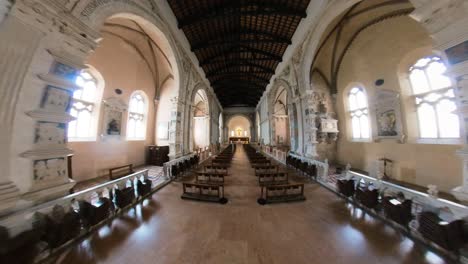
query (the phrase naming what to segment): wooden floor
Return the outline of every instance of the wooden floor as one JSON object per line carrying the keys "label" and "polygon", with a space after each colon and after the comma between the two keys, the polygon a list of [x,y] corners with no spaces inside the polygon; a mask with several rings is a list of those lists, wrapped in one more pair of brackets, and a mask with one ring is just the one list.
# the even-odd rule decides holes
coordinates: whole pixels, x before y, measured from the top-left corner
{"label": "wooden floor", "polygon": [[409,264],[426,263],[448,263],[438,256],[369,215],[345,202],[333,193],[316,184],[307,184],[306,191],[307,201],[294,203],[261,206],[256,203],[259,193],[255,177],[242,147],[238,147],[234,158],[230,175],[226,181],[226,195],[230,201],[226,205],[180,200],[182,190],[181,183],[173,182],[155,194],[141,206],[130,210],[127,215],[113,221],[111,225],[103,227],[97,232],[62,255],[58,263],[185,263],[286,263],[290,264],[303,263],[344,263],[348,264],[405,263]]}

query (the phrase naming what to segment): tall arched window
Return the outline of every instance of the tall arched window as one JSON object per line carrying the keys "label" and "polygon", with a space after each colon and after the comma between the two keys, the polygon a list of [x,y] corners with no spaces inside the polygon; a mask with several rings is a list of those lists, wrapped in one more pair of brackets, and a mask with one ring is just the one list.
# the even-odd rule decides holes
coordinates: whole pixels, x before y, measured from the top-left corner
{"label": "tall arched window", "polygon": [[367,101],[367,97],[364,91],[361,87],[352,87],[348,95],[348,99],[349,113],[351,119],[352,129],[352,139],[370,139],[369,114]]}
{"label": "tall arched window", "polygon": [[130,98],[129,107],[127,127],[127,139],[136,140],[144,140],[146,137],[146,124],[147,106],[146,97],[143,92],[139,91],[134,92]]}
{"label": "tall arched window", "polygon": [[447,68],[440,57],[433,56],[420,59],[409,69],[409,75],[417,110],[420,138],[460,138],[460,133],[459,120],[457,114],[453,113],[456,109],[454,89],[449,78],[443,75]]}
{"label": "tall arched window", "polygon": [[87,70],[83,70],[77,77],[75,82],[81,89],[76,90],[73,95],[73,104],[69,113],[77,119],[70,122],[68,126],[68,141],[90,141],[95,140],[96,135],[95,128],[98,115],[94,112],[98,111],[96,106],[97,94],[97,79]]}

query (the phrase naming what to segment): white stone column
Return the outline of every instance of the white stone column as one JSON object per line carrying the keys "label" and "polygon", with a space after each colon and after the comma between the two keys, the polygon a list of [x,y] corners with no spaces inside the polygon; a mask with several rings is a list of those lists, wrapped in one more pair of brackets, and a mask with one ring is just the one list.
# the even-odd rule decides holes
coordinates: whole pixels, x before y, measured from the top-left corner
{"label": "white stone column", "polygon": [[[2,125],[0,132],[0,145],[3,149],[0,153],[0,213],[22,204],[37,203],[68,192],[74,183],[68,179],[67,156],[73,153],[67,148],[66,133],[67,123],[73,118],[68,114],[72,93],[76,86],[73,80],[79,70],[83,67],[81,63],[89,51],[95,47],[94,39],[97,39],[97,33],[76,22],[69,14],[52,10],[56,7],[47,7],[41,2],[17,0],[0,26],[0,121]],[[4,6],[0,4],[0,12],[4,11]],[[19,204],[20,199],[23,203]]]}
{"label": "white stone column", "polygon": [[2,23],[8,15],[9,11],[10,13],[11,5],[12,5],[10,1],[8,0],[0,0],[0,26]]}
{"label": "white stone column", "polygon": [[460,185],[451,191],[460,200],[468,201],[468,101],[468,47],[468,7],[468,1],[462,0],[441,0],[437,1],[427,0],[410,0],[415,7],[415,11],[411,15],[411,17],[422,24],[428,31],[434,41],[434,49],[444,52],[449,63],[447,74],[451,79],[456,88],[457,98],[457,107],[460,118],[461,130],[464,140],[464,145],[462,149],[457,151],[457,155],[461,158],[463,165],[463,180]]}
{"label": "white stone column", "polygon": [[313,98],[311,90],[307,90],[307,94],[302,101],[304,108],[304,148],[304,155],[309,158],[313,158],[317,157],[316,144],[318,143],[316,139],[317,130],[316,125],[316,118],[315,111],[313,108]]}
{"label": "white stone column", "polygon": [[24,77],[28,70],[33,56],[36,51],[38,44],[43,37],[43,34],[24,24],[14,16],[10,16],[1,26],[0,37],[0,95],[0,121],[2,125],[2,129],[0,129],[0,145],[2,149],[0,153],[0,211],[12,207],[20,195],[19,190],[13,182],[10,168],[11,156],[10,151],[13,132],[13,126],[16,113],[16,109]]}

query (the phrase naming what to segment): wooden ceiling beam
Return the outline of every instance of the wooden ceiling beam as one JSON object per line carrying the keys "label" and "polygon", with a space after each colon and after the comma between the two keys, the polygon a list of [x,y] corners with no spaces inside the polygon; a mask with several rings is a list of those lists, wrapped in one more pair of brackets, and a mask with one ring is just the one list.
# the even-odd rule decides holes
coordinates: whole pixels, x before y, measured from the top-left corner
{"label": "wooden ceiling beam", "polygon": [[242,44],[246,45],[253,44],[260,44],[265,43],[280,44],[287,45],[291,44],[291,41],[276,40],[266,39],[261,39],[253,40],[255,39],[250,40],[248,39],[246,40],[233,39],[229,40],[209,41],[202,43],[200,43],[191,47],[191,51],[194,52],[204,49],[215,47],[223,45],[236,45]]}
{"label": "wooden ceiling beam", "polygon": [[246,88],[250,90],[251,91],[259,91],[264,92],[262,91],[266,88],[263,86],[250,82],[239,82],[239,81],[235,83],[222,84],[218,84],[214,85],[213,84],[214,90],[222,90],[228,88],[232,88],[237,90],[238,91],[240,90],[238,89]]}
{"label": "wooden ceiling beam", "polygon": [[[234,30],[224,32],[220,35],[217,35],[213,38],[208,38],[191,45],[192,51],[214,46],[219,45],[223,45],[227,43],[239,43],[238,36],[242,36],[242,37],[251,35],[255,37],[249,40],[258,43],[274,43],[285,44],[289,45],[292,43],[290,39],[283,36],[279,34],[276,34],[271,32],[255,30],[246,28],[242,29]],[[240,43],[252,43],[246,41],[250,39],[247,39]],[[263,38],[261,40],[259,36]]]}
{"label": "wooden ceiling beam", "polygon": [[216,77],[236,77],[234,76],[250,78],[258,80],[264,82],[269,83],[270,80],[266,78],[261,77],[254,74],[268,74],[268,72],[262,71],[251,71],[247,72],[241,71],[233,71],[229,72],[217,72],[209,74],[206,75],[207,78]]}
{"label": "wooden ceiling beam", "polygon": [[256,3],[256,1],[241,3],[238,1],[228,1],[232,3],[230,3],[208,12],[202,13],[197,13],[183,18],[179,20],[178,27],[180,29],[189,26],[196,25],[202,22],[216,19],[221,18],[226,19],[226,17],[258,16],[293,16],[303,18],[307,16],[306,10],[299,10],[282,5],[277,5],[271,4],[267,6],[260,3]]}
{"label": "wooden ceiling beam", "polygon": [[[269,58],[257,58],[253,59],[245,58],[231,58],[233,59],[232,60],[243,61],[250,61],[254,60],[255,62],[266,61],[276,61],[275,59]],[[230,61],[231,59],[223,58],[223,59],[207,62],[202,64],[201,62],[200,65],[201,67],[214,64],[221,63],[225,63],[229,61]]]}
{"label": "wooden ceiling beam", "polygon": [[234,46],[230,47],[226,50],[221,53],[217,54],[214,55],[201,60],[200,62],[200,66],[205,65],[217,58],[231,54],[238,54],[244,52],[249,52],[251,53],[261,55],[270,58],[273,60],[280,62],[282,61],[282,56],[262,50],[255,48],[241,45],[239,46]]}
{"label": "wooden ceiling beam", "polygon": [[218,79],[213,82],[213,84],[215,84],[224,80],[240,80],[253,81],[267,84],[271,81],[269,79],[254,75],[247,75],[239,73],[234,73],[236,74],[217,75],[223,78]]}
{"label": "wooden ceiling beam", "polygon": [[213,75],[211,74],[226,72],[224,71],[235,67],[249,67],[259,69],[269,74],[273,74],[276,72],[272,69],[252,62],[240,62],[234,61],[230,63],[219,67],[218,67],[214,70],[206,72],[207,77]]}

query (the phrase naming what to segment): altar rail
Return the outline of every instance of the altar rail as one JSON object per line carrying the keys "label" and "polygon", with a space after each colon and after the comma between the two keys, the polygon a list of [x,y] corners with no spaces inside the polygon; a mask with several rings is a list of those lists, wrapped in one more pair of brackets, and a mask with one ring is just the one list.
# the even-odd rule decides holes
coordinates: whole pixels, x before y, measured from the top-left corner
{"label": "altar rail", "polygon": [[295,158],[299,159],[303,162],[305,162],[309,164],[310,165],[315,165],[317,168],[317,179],[326,179],[324,178],[328,177],[329,167],[328,160],[322,161],[317,160],[301,156],[290,152],[288,155]]}
{"label": "altar rail", "polygon": [[201,164],[212,156],[208,147],[207,148],[199,150],[198,150],[194,152],[166,162],[163,164],[163,168],[164,176],[169,180],[172,176],[172,166],[190,159],[197,155],[198,155],[199,159],[198,165],[199,164]]}
{"label": "altar rail", "polygon": [[[412,237],[420,241],[452,259],[457,262],[468,263],[468,251],[465,249],[458,250],[454,245],[462,240],[453,235],[464,236],[458,232],[449,233],[448,229],[449,225],[452,227],[458,224],[461,220],[468,221],[468,207],[464,205],[440,198],[393,183],[375,178],[350,170],[346,170],[340,175],[331,175],[328,177],[337,177],[334,182],[326,179],[319,179],[319,183],[336,192],[341,193],[343,197],[350,196],[344,199],[356,204],[371,214],[379,218]],[[377,190],[378,196],[374,197],[380,206],[369,208],[366,204],[367,202],[364,196],[358,197],[358,189],[365,192],[370,193],[369,185],[374,186],[373,191]],[[385,198],[400,197],[400,204],[410,204],[410,212],[403,212],[401,206],[397,211],[395,206],[387,212],[389,202],[385,206]],[[349,183],[354,181],[355,194],[345,194],[342,184],[340,189],[335,185],[338,179],[346,181],[340,181]],[[403,214],[409,213],[410,218],[407,219],[407,223],[398,222]],[[436,221],[429,219],[428,215],[433,217]],[[448,233],[437,233],[442,230]],[[391,214],[391,212],[396,213],[399,215]]]}
{"label": "altar rail", "polygon": [[123,177],[101,184],[60,198],[17,211],[5,216],[0,217],[0,226],[6,227],[8,230],[11,237],[23,231],[31,228],[32,224],[32,217],[34,213],[39,212],[45,214],[49,214],[52,210],[54,206],[61,206],[65,208],[70,209],[73,203],[79,201],[86,201],[91,202],[100,198],[101,197],[108,197],[111,191],[115,188],[124,188],[129,183],[131,183],[133,187],[135,179],[142,177],[146,179],[148,176],[148,170],[145,169]]}
{"label": "altar rail", "polygon": [[263,152],[263,153],[286,166],[286,162],[287,152],[285,151],[283,151],[274,147],[268,146],[262,146],[261,149]]}
{"label": "altar rail", "polygon": [[196,153],[192,153],[187,155],[168,161],[163,164],[163,168],[164,176],[168,179],[172,177],[172,166],[177,164],[186,160],[188,160],[196,156]]}
{"label": "altar rail", "polygon": [[468,219],[468,207],[448,200],[436,197],[430,196],[429,194],[401,186],[384,180],[380,180],[376,178],[365,175],[354,171],[349,170],[344,173],[346,178],[355,178],[363,181],[367,183],[372,183],[375,187],[379,189],[380,193],[389,192],[396,193],[400,192],[404,194],[405,198],[411,200],[415,203],[421,205],[425,208],[434,210],[436,208],[442,209],[443,208],[448,209],[453,215],[454,219]]}
{"label": "altar rail", "polygon": [[[45,239],[41,233],[44,229],[38,227],[38,224],[43,224],[43,219],[51,219],[46,221],[48,230],[56,225],[55,233],[49,235],[47,239],[54,238],[53,242],[47,240],[45,249],[37,254],[33,262],[41,262],[46,258],[61,251],[74,242],[80,240],[96,228],[119,215],[127,209],[132,207],[167,184],[169,180],[152,187],[152,183],[148,178],[148,170],[145,169],[112,181],[107,182],[63,197],[26,208],[15,211],[7,215],[0,217],[0,225],[2,229],[2,241],[2,253],[7,253],[10,245],[21,243],[26,245],[39,243]],[[89,210],[100,213],[99,215],[90,212]],[[29,237],[34,237],[34,239],[25,239]],[[69,221],[76,218],[80,220]],[[68,230],[64,226],[72,229]]]}
{"label": "altar rail", "polygon": [[[320,178],[324,179],[329,176],[328,175],[329,167],[328,160],[322,161],[316,160],[298,155],[291,152],[287,153],[282,151],[276,150],[278,151],[271,150],[272,147],[266,146],[262,146],[261,150],[264,154],[277,161],[283,164],[284,165],[286,165],[286,157],[289,156],[293,157],[309,164],[310,165],[315,165],[317,168],[317,174],[318,178]],[[269,153],[272,152],[273,154]]]}

